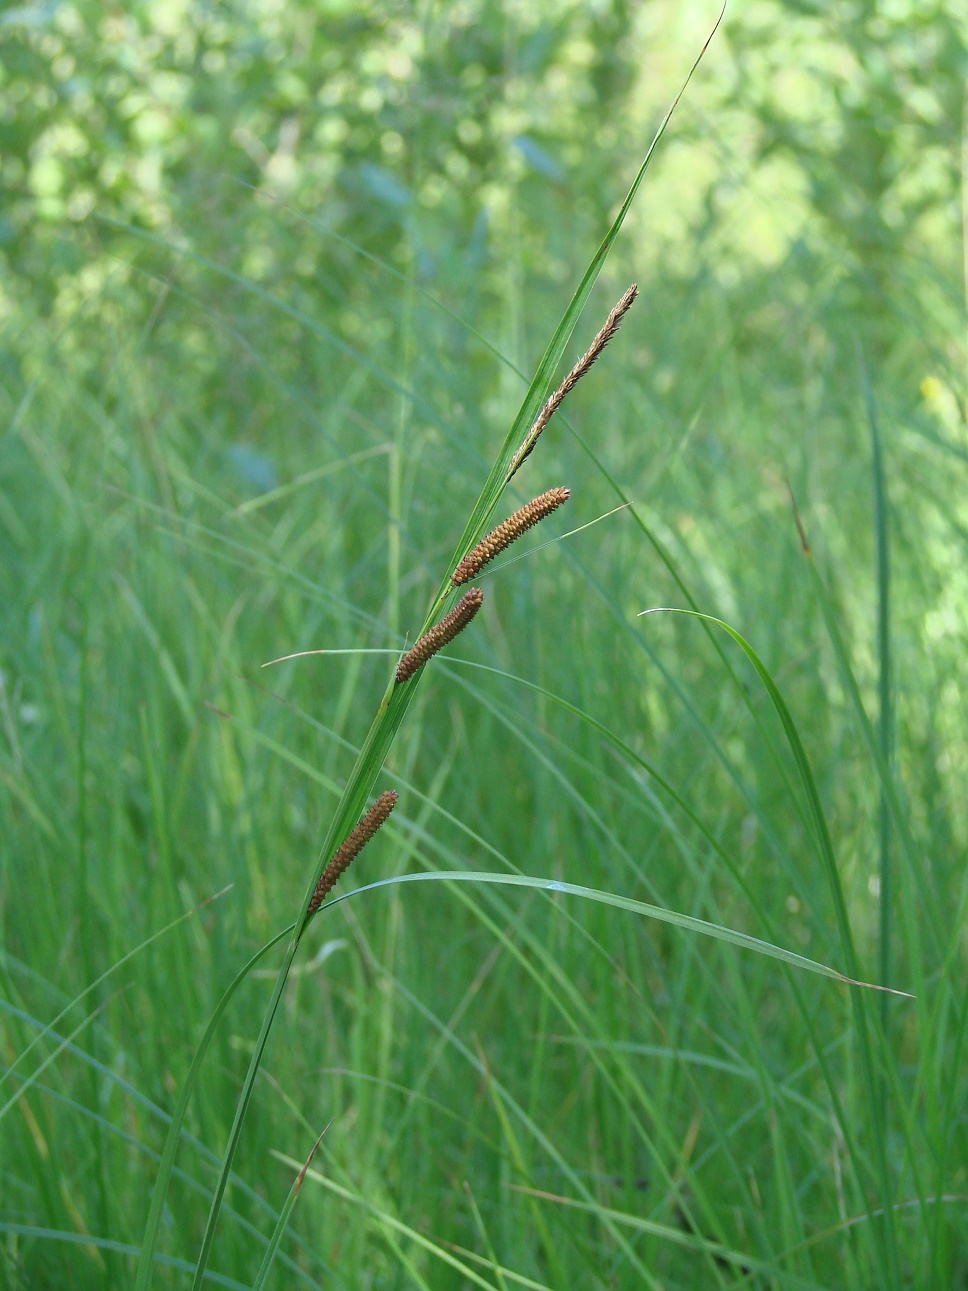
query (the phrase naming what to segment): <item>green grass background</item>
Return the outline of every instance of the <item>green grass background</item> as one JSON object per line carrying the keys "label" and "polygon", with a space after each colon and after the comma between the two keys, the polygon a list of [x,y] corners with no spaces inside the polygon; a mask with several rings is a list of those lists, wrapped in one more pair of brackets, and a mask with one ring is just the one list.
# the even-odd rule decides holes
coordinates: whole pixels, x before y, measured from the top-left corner
{"label": "green grass background", "polygon": [[[428,668],[377,785],[400,791],[398,810],[340,887],[422,870],[514,871],[596,888],[739,930],[850,972],[805,786],[763,681],[732,639],[694,618],[638,612],[691,604],[740,631],[778,683],[807,753],[829,827],[862,977],[917,993],[916,1001],[874,996],[607,905],[525,888],[436,883],[383,887],[324,910],[305,937],[255,1088],[209,1267],[221,1285],[251,1287],[296,1170],[328,1124],[267,1284],[359,1288],[968,1288],[966,657],[968,633],[964,188],[966,25],[958,4],[760,2],[732,5],[664,140],[565,357],[577,357],[629,280],[642,291],[619,336],[552,423],[501,507],[565,483],[573,498],[481,582],[488,599],[473,627]],[[208,1017],[243,962],[292,919],[395,657],[419,626],[548,340],[716,14],[702,4],[289,4],[29,5],[0,13],[0,919],[0,1285],[18,1288],[131,1286],[166,1126]],[[201,1072],[161,1224],[155,1286],[186,1286],[276,961],[269,957],[233,999]],[[311,649],[343,650],[261,669],[267,659]],[[630,500],[633,506],[538,550]]]}

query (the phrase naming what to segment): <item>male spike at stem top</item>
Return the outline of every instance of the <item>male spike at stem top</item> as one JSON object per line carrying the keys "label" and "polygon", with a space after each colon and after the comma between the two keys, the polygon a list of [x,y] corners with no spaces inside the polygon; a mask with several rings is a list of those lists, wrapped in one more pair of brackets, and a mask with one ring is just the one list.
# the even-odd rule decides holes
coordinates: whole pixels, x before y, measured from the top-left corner
{"label": "male spike at stem top", "polygon": [[452,576],[453,583],[459,586],[474,577],[503,550],[524,533],[554,511],[570,497],[570,491],[563,487],[556,487],[546,491],[514,513],[486,536],[476,547],[461,560]]}
{"label": "male spike at stem top", "polygon": [[484,598],[483,591],[474,587],[463,595],[457,605],[425,634],[400,661],[396,670],[396,682],[401,683],[407,681],[435,654],[452,640],[469,624],[480,608]]}
{"label": "male spike at stem top", "polygon": [[316,913],[327,895],[344,872],[389,816],[398,799],[398,793],[389,789],[381,795],[341,845],[321,875],[309,905],[308,913],[311,917]]}
{"label": "male spike at stem top", "polygon": [[625,315],[638,294],[637,284],[632,283],[610,312],[605,323],[584,355],[577,362],[554,393],[548,398],[523,442],[514,457],[507,478],[511,478],[531,453],[540,435],[565,398],[592,366],[621,325]]}

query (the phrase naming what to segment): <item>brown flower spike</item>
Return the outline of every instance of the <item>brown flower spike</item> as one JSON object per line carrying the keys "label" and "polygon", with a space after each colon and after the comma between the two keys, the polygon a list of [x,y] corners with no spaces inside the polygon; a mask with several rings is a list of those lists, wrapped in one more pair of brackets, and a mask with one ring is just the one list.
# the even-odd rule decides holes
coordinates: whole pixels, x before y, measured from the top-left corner
{"label": "brown flower spike", "polygon": [[321,876],[310,902],[308,912],[311,917],[316,913],[327,895],[350,864],[388,818],[398,799],[398,793],[389,789],[380,796],[338,849]]}
{"label": "brown flower spike", "polygon": [[455,585],[461,585],[477,575],[485,566],[519,537],[563,504],[570,496],[569,488],[557,487],[548,490],[521,508],[493,530],[469,553],[461,560],[451,578]]}
{"label": "brown flower spike", "polygon": [[456,606],[426,633],[399,662],[396,672],[396,683],[405,682],[415,674],[430,658],[451,641],[467,626],[479,610],[484,598],[483,592],[475,587],[464,594]]}
{"label": "brown flower spike", "polygon": [[508,479],[514,474],[531,453],[538,438],[565,398],[595,362],[617,331],[638,293],[637,284],[632,283],[610,312],[605,323],[582,358],[577,362],[554,393],[547,399],[529,432],[513,459]]}

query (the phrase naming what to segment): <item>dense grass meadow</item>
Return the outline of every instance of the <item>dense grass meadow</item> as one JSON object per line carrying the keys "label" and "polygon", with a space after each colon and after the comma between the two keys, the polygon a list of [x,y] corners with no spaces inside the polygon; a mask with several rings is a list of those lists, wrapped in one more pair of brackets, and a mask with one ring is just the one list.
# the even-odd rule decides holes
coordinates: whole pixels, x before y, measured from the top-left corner
{"label": "dense grass meadow", "polygon": [[[53,1],[0,10],[0,1288],[249,1288],[948,1291],[968,1288],[968,371],[966,256],[968,15],[956,0],[733,0],[662,137],[582,308],[570,304],[719,12],[699,1],[227,0]],[[562,484],[571,498],[475,580],[486,596],[475,622],[403,688],[391,686],[397,658],[454,599],[437,596],[466,546],[533,496]],[[631,281],[640,291],[620,330],[504,489],[508,454]],[[315,878],[369,801],[392,788],[398,806],[294,946]],[[233,1118],[251,1093],[232,1155]]]}

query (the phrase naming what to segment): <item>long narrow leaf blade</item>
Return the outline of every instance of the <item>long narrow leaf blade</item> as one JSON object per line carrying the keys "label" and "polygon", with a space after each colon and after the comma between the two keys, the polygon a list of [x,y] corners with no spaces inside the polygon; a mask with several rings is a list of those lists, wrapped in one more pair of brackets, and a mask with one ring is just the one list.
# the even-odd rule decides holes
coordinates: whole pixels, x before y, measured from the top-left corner
{"label": "long narrow leaf blade", "polygon": [[264,1258],[251,1291],[262,1291],[270,1271],[282,1237],[309,1169],[324,1136],[329,1128],[330,1122],[320,1134],[292,1185],[286,1201],[280,1213],[266,1250]]}
{"label": "long narrow leaf blade", "polygon": [[573,896],[621,909],[689,931],[701,934],[741,949],[761,954],[792,966],[846,984],[881,990],[911,998],[908,993],[855,979],[833,968],[756,937],[697,918],[621,895],[558,880],[526,875],[491,872],[461,871],[433,871],[400,875],[377,881],[331,899],[327,904],[327,909],[365,892],[406,883],[431,882],[466,882],[530,888]]}
{"label": "long narrow leaf blade", "polygon": [[293,931],[293,924],[274,937],[256,953],[236,976],[223,995],[211,1017],[194,1056],[171,1121],[153,1191],[143,1237],[134,1291],[148,1291],[151,1285],[158,1231],[181,1133],[190,1100],[202,1063],[222,1017],[238,988],[269,951]]}

